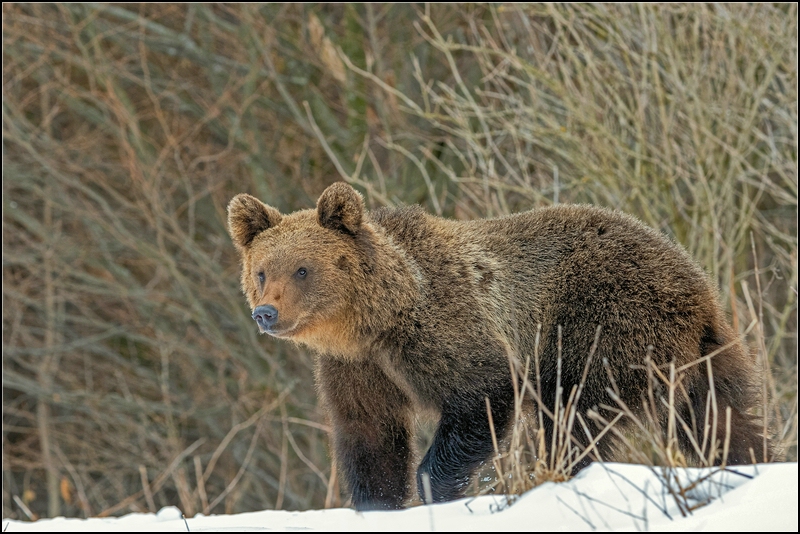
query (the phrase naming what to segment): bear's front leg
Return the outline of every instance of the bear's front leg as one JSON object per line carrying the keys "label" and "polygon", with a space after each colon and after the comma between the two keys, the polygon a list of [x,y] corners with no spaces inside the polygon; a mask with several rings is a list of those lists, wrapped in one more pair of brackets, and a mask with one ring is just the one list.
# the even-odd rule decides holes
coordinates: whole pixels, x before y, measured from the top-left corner
{"label": "bear's front leg", "polygon": [[334,433],[333,442],[335,459],[352,494],[352,502],[357,510],[396,509],[402,508],[410,493],[411,429],[410,403],[401,390],[389,380],[379,367],[367,361],[351,363],[328,357],[321,357],[318,362],[318,381],[330,415]]}
{"label": "bear's front leg", "polygon": [[429,477],[432,502],[442,502],[456,499],[464,495],[474,471],[491,456],[494,450],[485,399],[489,398],[492,414],[492,422],[497,439],[501,440],[505,435],[513,413],[513,391],[510,382],[507,387],[500,386],[480,397],[473,392],[467,395],[459,395],[449,400],[443,408],[441,418],[432,443],[421,463],[417,472],[417,482],[418,492],[424,503],[430,501],[425,489],[424,474]]}

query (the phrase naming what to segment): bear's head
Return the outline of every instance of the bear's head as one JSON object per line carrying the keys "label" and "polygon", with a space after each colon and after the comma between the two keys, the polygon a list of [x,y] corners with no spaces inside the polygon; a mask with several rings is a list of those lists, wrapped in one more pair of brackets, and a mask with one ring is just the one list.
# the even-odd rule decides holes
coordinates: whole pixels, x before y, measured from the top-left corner
{"label": "bear's head", "polygon": [[239,194],[228,204],[228,229],[242,264],[241,286],[251,308],[260,332],[302,343],[321,352],[354,357],[369,336],[389,326],[391,315],[387,315],[387,306],[408,307],[409,284],[415,284],[404,256],[383,235],[382,231],[368,222],[362,196],[347,184],[340,182],[329,186],[320,197],[315,210],[302,210],[286,215],[247,194]]}

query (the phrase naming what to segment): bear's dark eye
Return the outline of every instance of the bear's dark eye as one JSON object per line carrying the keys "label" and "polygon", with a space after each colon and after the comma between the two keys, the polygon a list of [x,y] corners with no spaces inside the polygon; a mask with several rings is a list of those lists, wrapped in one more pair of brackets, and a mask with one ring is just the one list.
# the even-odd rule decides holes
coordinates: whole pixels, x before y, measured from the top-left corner
{"label": "bear's dark eye", "polygon": [[265,281],[265,275],[263,271],[258,273],[258,278],[260,283],[263,284]]}
{"label": "bear's dark eye", "polygon": [[307,269],[303,267],[300,267],[296,273],[296,276],[301,279],[305,278],[307,274]]}

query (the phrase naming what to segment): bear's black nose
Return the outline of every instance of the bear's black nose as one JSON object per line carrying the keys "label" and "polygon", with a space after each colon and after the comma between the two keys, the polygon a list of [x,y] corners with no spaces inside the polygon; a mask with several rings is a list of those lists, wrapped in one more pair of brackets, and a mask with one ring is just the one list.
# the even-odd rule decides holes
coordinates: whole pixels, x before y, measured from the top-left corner
{"label": "bear's black nose", "polygon": [[252,317],[263,330],[267,330],[278,321],[278,311],[273,305],[263,305],[256,307],[252,314]]}

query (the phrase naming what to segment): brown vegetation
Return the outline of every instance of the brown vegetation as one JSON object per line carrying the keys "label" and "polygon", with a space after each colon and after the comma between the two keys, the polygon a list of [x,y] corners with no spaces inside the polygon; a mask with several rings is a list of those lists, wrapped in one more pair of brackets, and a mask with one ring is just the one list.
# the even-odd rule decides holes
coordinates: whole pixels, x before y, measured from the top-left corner
{"label": "brown vegetation", "polygon": [[434,213],[464,218],[492,216],[557,202],[587,202],[628,211],[682,243],[718,283],[733,323],[767,372],[763,387],[769,418],[790,459],[797,459],[797,29],[795,4],[454,6],[368,5],[103,5],[3,4],[3,517],[118,514],[176,503],[186,513],[340,505],[336,472],[330,470],[326,426],[316,405],[309,354],[259,336],[237,286],[236,255],[225,230],[225,204],[244,190],[286,213],[311,204],[328,183],[344,178],[363,192],[369,207],[418,202]]}

